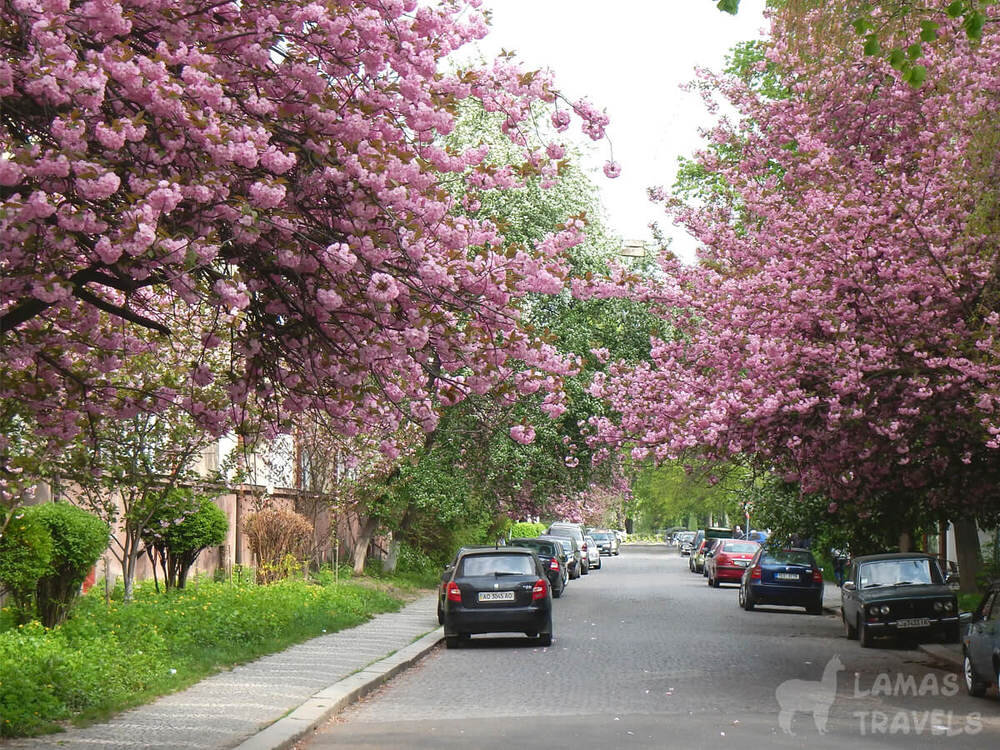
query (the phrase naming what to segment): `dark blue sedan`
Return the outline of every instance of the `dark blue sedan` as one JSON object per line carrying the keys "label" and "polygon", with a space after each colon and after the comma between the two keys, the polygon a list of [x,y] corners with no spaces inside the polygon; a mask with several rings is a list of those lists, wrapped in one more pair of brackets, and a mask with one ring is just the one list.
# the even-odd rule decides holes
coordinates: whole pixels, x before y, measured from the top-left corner
{"label": "dark blue sedan", "polygon": [[811,553],[805,549],[793,548],[778,550],[762,547],[757,552],[742,576],[739,593],[739,605],[749,612],[758,604],[769,604],[804,607],[810,614],[819,615],[822,611],[824,585],[821,571]]}

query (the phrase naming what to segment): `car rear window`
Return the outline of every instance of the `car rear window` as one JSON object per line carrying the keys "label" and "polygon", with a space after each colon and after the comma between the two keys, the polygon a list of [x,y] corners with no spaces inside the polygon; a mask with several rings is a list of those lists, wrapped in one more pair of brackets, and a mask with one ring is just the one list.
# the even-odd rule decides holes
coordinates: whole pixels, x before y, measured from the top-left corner
{"label": "car rear window", "polygon": [[741,542],[728,542],[723,545],[723,551],[738,554],[744,553],[751,554],[755,552],[759,546],[755,543]]}
{"label": "car rear window", "polygon": [[535,550],[539,554],[551,556],[556,554],[553,542],[529,540],[516,541],[512,541],[513,546],[523,547]]}
{"label": "car rear window", "polygon": [[460,562],[459,576],[484,576],[500,574],[531,575],[536,572],[533,558],[523,554],[495,554],[467,556]]}
{"label": "car rear window", "polygon": [[788,564],[795,565],[812,566],[814,563],[811,553],[804,551],[787,550],[764,555],[761,563],[766,565],[773,564]]}

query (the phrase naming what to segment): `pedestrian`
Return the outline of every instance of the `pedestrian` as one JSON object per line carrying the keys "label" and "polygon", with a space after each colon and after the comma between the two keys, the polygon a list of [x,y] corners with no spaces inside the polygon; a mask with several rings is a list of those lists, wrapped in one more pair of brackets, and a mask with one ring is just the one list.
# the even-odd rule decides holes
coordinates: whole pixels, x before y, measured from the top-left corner
{"label": "pedestrian", "polygon": [[848,559],[848,555],[845,551],[838,548],[831,548],[830,552],[833,564],[835,581],[838,587],[842,587],[845,579],[845,571]]}
{"label": "pedestrian", "polygon": [[733,539],[743,539],[744,537],[743,531],[740,525],[737,524],[734,528],[733,533]]}

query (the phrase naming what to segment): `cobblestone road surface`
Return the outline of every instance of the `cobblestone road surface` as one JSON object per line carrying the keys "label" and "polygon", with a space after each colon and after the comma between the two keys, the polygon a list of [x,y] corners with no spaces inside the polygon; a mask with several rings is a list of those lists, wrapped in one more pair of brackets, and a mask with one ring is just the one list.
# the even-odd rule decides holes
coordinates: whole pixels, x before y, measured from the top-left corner
{"label": "cobblestone road surface", "polygon": [[605,559],[604,569],[572,582],[562,598],[554,602],[554,644],[545,650],[522,638],[476,636],[465,649],[434,651],[425,661],[321,729],[303,748],[541,747],[550,748],[685,747],[923,747],[1000,748],[1000,701],[969,699],[951,669],[942,669],[920,651],[896,647],[864,650],[842,636],[838,617],[806,615],[802,610],[762,607],[749,614],[738,607],[736,586],[711,589],[702,576],[688,573],[686,560],[664,546],[624,547],[621,557]]}

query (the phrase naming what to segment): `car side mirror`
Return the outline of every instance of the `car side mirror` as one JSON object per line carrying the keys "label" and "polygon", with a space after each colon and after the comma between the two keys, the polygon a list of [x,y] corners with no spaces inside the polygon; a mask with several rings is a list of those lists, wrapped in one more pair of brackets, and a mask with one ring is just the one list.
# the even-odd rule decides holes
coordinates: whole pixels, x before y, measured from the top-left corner
{"label": "car side mirror", "polygon": [[960,612],[959,617],[959,622],[962,624],[968,624],[973,622],[977,620],[975,613],[971,612]]}
{"label": "car side mirror", "polygon": [[852,581],[847,581],[842,584],[842,590],[852,591],[856,590],[856,584]]}

